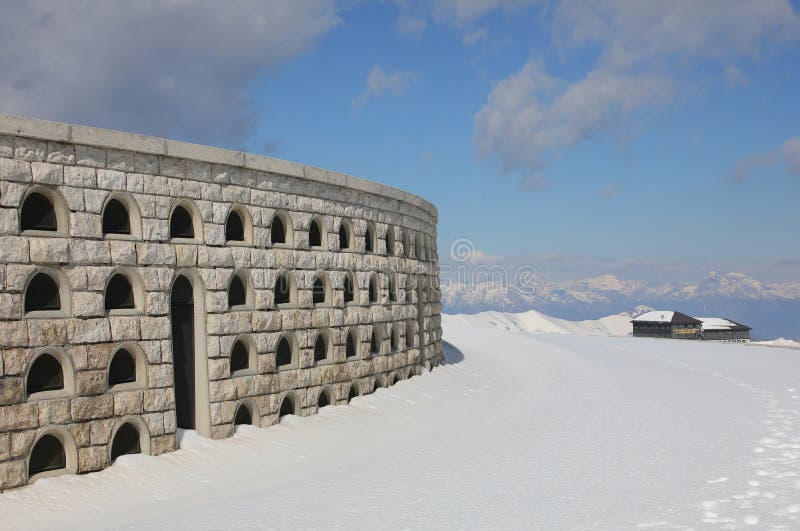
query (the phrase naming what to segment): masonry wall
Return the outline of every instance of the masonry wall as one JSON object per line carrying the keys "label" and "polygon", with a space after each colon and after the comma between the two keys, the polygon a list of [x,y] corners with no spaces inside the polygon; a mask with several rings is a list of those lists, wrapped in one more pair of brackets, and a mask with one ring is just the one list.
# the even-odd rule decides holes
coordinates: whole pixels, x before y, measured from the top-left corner
{"label": "masonry wall", "polygon": [[[243,404],[252,410],[253,423],[265,427],[277,421],[279,408],[287,394],[295,400],[297,414],[314,415],[323,389],[337,405],[346,402],[353,387],[360,394],[371,393],[377,382],[387,385],[442,362],[435,208],[420,198],[380,185],[318,169],[245,154],[84,127],[0,116],[0,173],[0,478],[0,490],[27,484],[30,449],[45,434],[54,434],[66,444],[67,472],[89,472],[110,466],[110,445],[117,427],[128,421],[144,432],[142,451],[156,455],[176,449],[176,420],[170,309],[170,290],[179,274],[191,280],[200,296],[202,349],[207,377],[207,424],[197,430],[215,439],[232,435],[236,410]],[[33,191],[51,195],[61,218],[58,234],[20,232],[20,206]],[[42,396],[26,396],[26,376],[32,362],[43,351],[59,358],[65,370],[65,389]],[[23,309],[26,285],[41,270],[58,279],[63,298],[59,313],[30,315]],[[108,389],[108,372],[111,356],[123,346],[143,363],[136,382]],[[105,310],[104,294],[109,278],[120,271],[133,281],[137,302],[133,310]],[[112,197],[126,204],[131,212],[132,236],[102,234],[102,212]],[[170,239],[169,218],[178,204],[195,215],[195,239]],[[235,340],[243,340],[255,362],[248,370],[230,375],[230,351]],[[246,242],[225,242],[225,221],[233,208],[245,219]],[[291,303],[275,305],[274,283],[281,272],[290,273],[295,289]],[[234,273],[246,280],[248,303],[231,309],[228,305],[228,288]],[[276,367],[276,344],[285,334],[296,347],[295,359],[285,369]],[[270,225],[278,212],[290,225],[288,243],[271,245]],[[322,248],[309,248],[309,227],[313,217],[324,226]],[[325,303],[312,303],[312,285],[319,275],[327,279],[328,292]],[[320,331],[330,340],[325,360],[314,361],[314,343]],[[344,304],[343,281],[350,272],[357,281],[355,301]],[[350,329],[358,336],[358,355],[346,358],[345,341]],[[343,222],[351,227],[351,249],[339,249],[339,228]],[[380,353],[369,352],[373,326],[381,331]],[[378,301],[368,302],[370,276],[378,277]],[[365,251],[365,233],[374,229],[374,251]],[[387,232],[395,247],[387,254]],[[390,301],[390,285],[397,293]]]}

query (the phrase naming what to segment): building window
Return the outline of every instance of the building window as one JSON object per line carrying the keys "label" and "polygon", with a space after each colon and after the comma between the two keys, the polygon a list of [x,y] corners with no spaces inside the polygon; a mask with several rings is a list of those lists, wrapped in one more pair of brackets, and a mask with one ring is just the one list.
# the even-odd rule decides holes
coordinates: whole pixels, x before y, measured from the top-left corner
{"label": "building window", "polygon": [[140,435],[138,430],[131,422],[126,422],[120,426],[115,435],[112,443],[111,458],[112,464],[120,455],[141,454]]}
{"label": "building window", "polygon": [[402,234],[402,238],[403,252],[406,258],[411,258],[412,254],[411,253],[411,248],[409,236],[407,229],[403,229]]}
{"label": "building window", "polygon": [[135,302],[133,290],[130,281],[123,274],[114,274],[111,278],[106,288],[105,299],[105,310],[126,309],[131,309],[135,308]]}
{"label": "building window", "polygon": [[50,199],[37,192],[29,194],[23,204],[21,211],[21,231],[29,230],[48,231],[54,232],[58,230],[57,218],[54,206]]}
{"label": "building window", "polygon": [[353,399],[359,395],[359,392],[356,383],[352,383],[348,393],[348,400],[347,398],[348,403]]}
{"label": "building window", "polygon": [[390,340],[391,344],[391,351],[395,351],[399,350],[399,344],[398,333],[396,329],[396,327],[392,327],[391,330]]}
{"label": "building window", "polygon": [[110,387],[120,384],[131,383],[137,381],[136,366],[136,361],[133,355],[125,348],[121,348],[113,355],[112,360],[109,366],[108,382]]}
{"label": "building window", "polygon": [[382,341],[381,339],[379,330],[377,326],[374,326],[372,330],[370,342],[370,354],[377,355],[381,353],[381,345]]}
{"label": "building window", "polygon": [[317,408],[320,409],[327,406],[331,405],[331,400],[329,396],[329,391],[326,389],[324,389],[320,392],[317,403]]}
{"label": "building window", "polygon": [[406,338],[405,336],[406,347],[409,348],[414,347],[415,343],[415,325],[413,320],[408,320],[406,326]]}
{"label": "building window", "polygon": [[343,287],[344,295],[344,300],[345,304],[354,302],[354,280],[351,272],[347,272],[344,277],[344,283]]}
{"label": "building window", "polygon": [[102,219],[102,230],[104,235],[109,234],[116,234],[131,235],[131,226],[129,212],[125,205],[120,201],[116,199],[109,200],[104,209]]}
{"label": "building window", "polygon": [[290,243],[289,239],[290,233],[290,229],[288,217],[284,212],[277,212],[273,217],[271,224],[270,236],[272,244],[286,244]]}
{"label": "building window", "polygon": [[291,281],[288,272],[283,272],[278,276],[276,280],[274,292],[275,304],[287,304],[291,302]]}
{"label": "building window", "polygon": [[320,274],[315,279],[313,284],[312,293],[312,300],[313,304],[322,304],[326,302],[326,280],[324,275]]}
{"label": "building window", "polygon": [[34,446],[30,454],[28,472],[29,477],[45,472],[62,469],[66,469],[66,453],[62,441],[54,435],[46,434],[39,439]]}
{"label": "building window", "polygon": [[386,251],[387,255],[395,255],[395,247],[394,228],[388,225],[385,239]]}
{"label": "building window", "polygon": [[244,224],[241,215],[233,209],[228,215],[225,226],[225,239],[229,242],[241,242],[245,241],[245,233]]}
{"label": "building window", "polygon": [[373,274],[370,278],[368,286],[368,299],[370,303],[376,303],[378,300],[378,283],[377,276]]}
{"label": "building window", "polygon": [[397,284],[396,279],[394,275],[390,275],[389,280],[389,302],[397,302]]}
{"label": "building window", "polygon": [[230,308],[238,307],[247,305],[247,292],[245,284],[240,275],[237,274],[232,277],[229,287],[228,294],[228,304]]}
{"label": "building window", "polygon": [[276,351],[276,364],[278,368],[290,366],[293,362],[293,349],[290,341],[284,336],[279,339]]}
{"label": "building window", "polygon": [[252,414],[249,407],[243,404],[238,407],[234,420],[234,425],[253,425]]}
{"label": "building window", "polygon": [[314,361],[318,362],[326,360],[328,356],[328,343],[324,333],[320,332],[317,336],[315,343],[314,350]]}
{"label": "building window", "polygon": [[339,249],[349,249],[351,245],[350,242],[351,228],[347,220],[342,220],[339,230]]}
{"label": "building window", "polygon": [[367,226],[365,236],[365,252],[375,252],[375,230],[374,225],[370,222]]}
{"label": "building window", "polygon": [[32,278],[27,287],[25,294],[25,312],[44,311],[61,310],[61,301],[58,284],[52,277],[44,273],[38,273]]}
{"label": "building window", "polygon": [[309,248],[317,248],[322,246],[322,231],[321,222],[317,219],[312,219],[309,229]]}
{"label": "building window", "polygon": [[195,233],[192,216],[188,210],[182,206],[178,205],[173,211],[170,220],[170,238],[185,238],[190,239],[195,237]]}
{"label": "building window", "polygon": [[294,415],[296,411],[294,401],[290,395],[287,395],[283,400],[280,407],[279,412],[279,420],[288,415]]}
{"label": "building window", "polygon": [[247,348],[241,340],[237,340],[232,347],[230,358],[230,373],[233,374],[239,371],[245,370],[249,368],[249,353]]}
{"label": "building window", "polygon": [[346,342],[346,358],[352,358],[357,356],[357,339],[355,330],[350,330],[347,335]]}
{"label": "building window", "polygon": [[29,369],[26,381],[26,392],[28,396],[43,392],[59,390],[64,389],[64,374],[61,362],[55,357],[49,354],[45,353],[37,357]]}

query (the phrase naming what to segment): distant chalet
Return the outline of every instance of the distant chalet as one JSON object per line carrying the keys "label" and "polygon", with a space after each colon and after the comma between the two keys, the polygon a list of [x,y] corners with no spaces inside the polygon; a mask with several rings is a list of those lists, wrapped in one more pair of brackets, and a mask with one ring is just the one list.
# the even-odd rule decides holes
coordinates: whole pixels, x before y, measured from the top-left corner
{"label": "distant chalet", "polygon": [[751,328],[727,319],[707,317],[695,318],[676,311],[651,311],[632,319],[634,337],[647,337],[681,339],[693,339],[735,342],[749,342]]}

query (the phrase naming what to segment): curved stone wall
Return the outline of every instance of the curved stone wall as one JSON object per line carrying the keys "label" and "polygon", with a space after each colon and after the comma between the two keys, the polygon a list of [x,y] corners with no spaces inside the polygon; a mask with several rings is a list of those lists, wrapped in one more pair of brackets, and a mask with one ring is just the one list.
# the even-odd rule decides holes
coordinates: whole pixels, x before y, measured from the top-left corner
{"label": "curved stone wall", "polygon": [[[340,404],[442,362],[436,238],[437,211],[428,201],[396,189],[321,169],[253,155],[125,133],[0,115],[0,469],[0,490],[25,484],[34,469],[39,475],[100,470],[128,448],[156,455],[177,448],[176,430],[190,409],[194,427],[202,434],[217,439],[232,435],[235,420],[266,426],[277,422],[280,412],[310,415],[324,402]],[[54,231],[21,228],[21,208],[34,193],[52,203]],[[59,309],[32,307],[41,273],[55,282]],[[103,222],[112,202],[128,211],[128,234],[104,233]],[[61,364],[62,386],[36,387],[35,374],[48,364]],[[108,309],[115,274],[131,286],[127,301]],[[289,302],[276,302],[276,283],[282,274],[290,286]],[[57,467],[48,463],[46,449],[60,443],[64,449]],[[272,243],[275,216],[283,223],[286,243]],[[136,375],[121,373],[116,356],[122,351]],[[193,235],[180,234],[180,209],[186,212]],[[241,218],[241,230],[225,231],[232,210]],[[353,281],[353,301],[345,302],[345,281]],[[347,337],[351,333],[354,347],[348,356]]]}

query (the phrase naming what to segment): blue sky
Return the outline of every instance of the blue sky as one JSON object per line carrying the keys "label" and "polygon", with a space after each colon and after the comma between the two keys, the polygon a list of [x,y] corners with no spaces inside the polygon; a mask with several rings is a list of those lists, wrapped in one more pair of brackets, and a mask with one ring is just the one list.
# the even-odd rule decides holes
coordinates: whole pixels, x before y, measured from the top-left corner
{"label": "blue sky", "polygon": [[653,258],[740,271],[754,262],[790,264],[800,273],[800,208],[800,9],[797,2],[716,0],[700,2],[465,0],[354,2],[234,2],[222,15],[209,3],[142,3],[105,5],[85,0],[68,12],[57,2],[31,2],[0,24],[5,59],[0,58],[0,112],[31,115],[239,148],[353,174],[419,193],[439,206],[439,254],[445,257],[454,238],[469,237],[484,255],[508,257],[546,253],[626,259]]}

